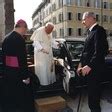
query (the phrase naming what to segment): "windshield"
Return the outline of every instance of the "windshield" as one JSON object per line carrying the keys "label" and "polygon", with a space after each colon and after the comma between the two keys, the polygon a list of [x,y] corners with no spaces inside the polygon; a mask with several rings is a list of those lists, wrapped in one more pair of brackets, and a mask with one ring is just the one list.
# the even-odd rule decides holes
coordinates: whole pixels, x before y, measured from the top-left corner
{"label": "windshield", "polygon": [[70,52],[70,54],[73,60],[74,59],[80,59],[82,51],[84,46],[84,42],[82,41],[71,41],[73,42],[69,41],[71,42],[66,42],[67,48]]}

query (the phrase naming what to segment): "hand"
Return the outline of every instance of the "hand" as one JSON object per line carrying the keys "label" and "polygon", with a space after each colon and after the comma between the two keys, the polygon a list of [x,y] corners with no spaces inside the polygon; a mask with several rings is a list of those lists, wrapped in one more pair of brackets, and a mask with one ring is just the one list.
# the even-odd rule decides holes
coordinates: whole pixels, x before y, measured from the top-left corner
{"label": "hand", "polygon": [[44,53],[48,54],[50,53],[46,50],[44,49],[40,50]]}
{"label": "hand", "polygon": [[23,83],[25,83],[26,85],[30,84],[30,78],[28,78],[23,80],[22,79]]}
{"label": "hand", "polygon": [[91,68],[87,65],[83,67],[82,70],[82,74],[83,76],[88,75],[91,70]]}
{"label": "hand", "polygon": [[79,67],[77,70],[77,74],[80,76],[82,72],[82,67]]}

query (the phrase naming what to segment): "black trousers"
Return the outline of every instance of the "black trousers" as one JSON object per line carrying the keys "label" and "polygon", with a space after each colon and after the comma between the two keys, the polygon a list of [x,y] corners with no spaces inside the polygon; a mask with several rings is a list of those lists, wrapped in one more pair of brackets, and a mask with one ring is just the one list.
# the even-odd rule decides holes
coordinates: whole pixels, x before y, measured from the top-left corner
{"label": "black trousers", "polygon": [[93,70],[95,71],[91,71],[87,76],[88,90],[88,104],[91,111],[92,112],[101,112],[100,102],[101,90],[100,79],[101,81],[101,72],[98,70]]}
{"label": "black trousers", "polygon": [[0,77],[0,111],[4,112],[2,110],[3,105],[4,95],[3,89],[4,87],[4,82],[3,84],[4,79]]}
{"label": "black trousers", "polygon": [[31,85],[30,84],[28,85],[24,84],[21,80],[18,80],[15,78],[10,77],[12,78],[7,77],[9,78],[5,78],[4,82],[4,86],[3,93],[4,91],[3,107],[3,112],[35,112],[34,105],[34,101],[32,93]]}

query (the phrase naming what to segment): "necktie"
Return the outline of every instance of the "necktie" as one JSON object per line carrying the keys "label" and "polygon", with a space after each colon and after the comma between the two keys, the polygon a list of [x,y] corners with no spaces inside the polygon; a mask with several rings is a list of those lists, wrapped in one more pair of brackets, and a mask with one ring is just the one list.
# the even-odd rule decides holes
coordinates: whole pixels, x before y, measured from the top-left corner
{"label": "necktie", "polygon": [[89,35],[91,31],[89,29],[86,31],[86,35],[88,38],[88,34]]}
{"label": "necktie", "polygon": [[89,35],[91,31],[89,29],[87,32],[87,35]]}

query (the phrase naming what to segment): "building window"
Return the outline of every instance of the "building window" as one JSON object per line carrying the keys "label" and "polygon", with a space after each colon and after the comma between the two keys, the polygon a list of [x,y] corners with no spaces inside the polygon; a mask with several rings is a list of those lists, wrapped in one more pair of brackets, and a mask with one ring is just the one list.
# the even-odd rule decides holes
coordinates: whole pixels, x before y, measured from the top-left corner
{"label": "building window", "polygon": [[81,21],[82,17],[82,14],[81,13],[77,13],[77,20]]}
{"label": "building window", "polygon": [[53,24],[56,24],[56,17],[53,17]]}
{"label": "building window", "polygon": [[112,30],[110,30],[110,36],[112,36]]}
{"label": "building window", "polygon": [[36,22],[38,21],[34,20],[33,25],[34,26],[38,23]]}
{"label": "building window", "polygon": [[112,16],[110,16],[110,23],[112,23]]}
{"label": "building window", "polygon": [[52,11],[55,11],[56,9],[56,4],[54,4],[56,3],[52,4]]}
{"label": "building window", "polygon": [[37,25],[39,22],[39,18],[36,18],[33,23],[33,26]]}
{"label": "building window", "polygon": [[103,2],[103,8],[106,9],[108,8],[108,3],[107,2]]}
{"label": "building window", "polygon": [[50,3],[50,0],[47,0],[48,3]]}
{"label": "building window", "polygon": [[68,30],[68,36],[72,36],[73,32],[73,29],[71,28],[66,29]]}
{"label": "building window", "polygon": [[42,15],[40,15],[40,20],[42,20]]}
{"label": "building window", "polygon": [[112,3],[110,3],[110,9],[112,9]]}
{"label": "building window", "polygon": [[51,22],[53,20],[49,19],[48,22]]}
{"label": "building window", "polygon": [[52,7],[49,7],[49,14],[52,13]]}
{"label": "building window", "polygon": [[85,3],[86,1],[86,6],[89,7],[90,7],[90,0],[86,0]]}
{"label": "building window", "polygon": [[59,14],[59,22],[62,22],[63,20],[63,14],[61,14],[63,13]]}
{"label": "building window", "polygon": [[74,0],[67,0],[67,4],[70,5],[74,4],[71,2]]}
{"label": "building window", "polygon": [[56,31],[53,31],[52,33],[52,37],[55,38],[56,38],[57,34]]}
{"label": "building window", "polygon": [[82,0],[75,0],[76,7],[77,6],[82,6]]}
{"label": "building window", "polygon": [[42,18],[43,20],[45,16],[45,12],[43,11],[42,11]]}
{"label": "building window", "polygon": [[63,5],[67,5],[67,0],[63,0]]}
{"label": "building window", "polygon": [[95,8],[100,8],[100,4],[101,6],[100,0],[95,0]]}
{"label": "building window", "polygon": [[80,28],[78,28],[78,36],[82,36],[82,29]]}
{"label": "building window", "polygon": [[108,16],[107,15],[103,15],[103,22],[108,22]]}
{"label": "building window", "polygon": [[73,5],[73,0],[63,0],[63,5]]}
{"label": "building window", "polygon": [[64,29],[61,28],[60,31],[60,35],[61,37],[64,36]]}
{"label": "building window", "polygon": [[63,0],[58,0],[59,8],[63,6]]}
{"label": "building window", "polygon": [[72,20],[72,15],[73,17],[72,13],[73,12],[68,12],[68,20]]}
{"label": "building window", "polygon": [[49,12],[47,8],[46,10],[46,16],[50,15],[49,14]]}
{"label": "building window", "polygon": [[97,13],[96,15],[96,21],[101,21],[99,19],[99,15]]}

